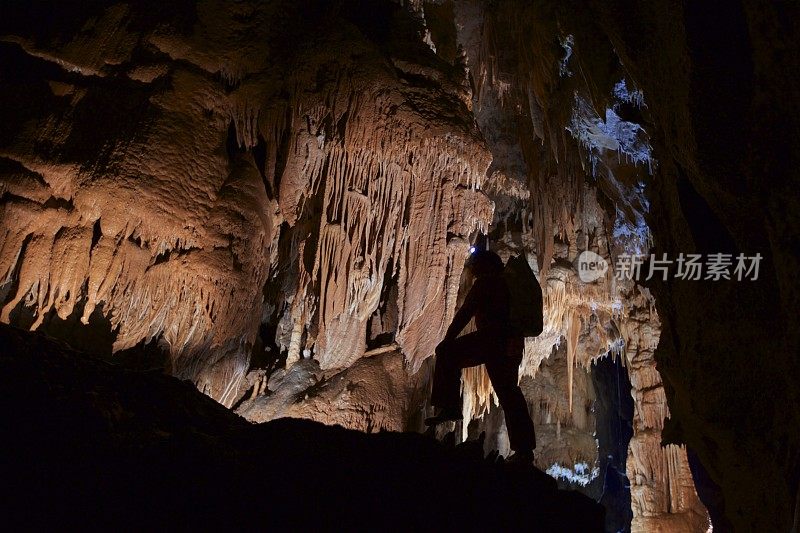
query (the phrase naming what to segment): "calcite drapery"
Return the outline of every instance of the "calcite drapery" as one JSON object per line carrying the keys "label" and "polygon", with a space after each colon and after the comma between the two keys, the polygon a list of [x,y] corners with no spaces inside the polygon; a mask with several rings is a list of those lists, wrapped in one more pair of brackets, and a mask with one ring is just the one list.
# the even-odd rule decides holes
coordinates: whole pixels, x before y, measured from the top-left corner
{"label": "calcite drapery", "polygon": [[[312,352],[323,368],[348,367],[364,353],[367,320],[379,306],[387,279],[397,286],[398,344],[416,366],[432,352],[448,319],[471,233],[489,225],[493,204],[478,190],[490,160],[466,105],[462,71],[443,62],[419,39],[416,23],[401,8],[387,4],[338,9],[336,3],[227,2],[207,1],[167,8],[110,3],[71,12],[74,30],[19,24],[3,36],[4,46],[31,74],[6,87],[6,95],[21,104],[4,118],[14,135],[3,139],[2,224],[3,322],[19,320],[22,312],[34,314],[33,329],[50,320],[50,308],[63,319],[78,311],[86,324],[96,312],[108,318],[116,334],[115,351],[157,338],[169,348],[174,374],[194,380],[201,389],[228,406],[237,397],[262,316],[263,288],[280,299],[266,303],[289,328],[281,343],[288,351],[289,363]],[[383,24],[392,31],[376,34],[371,24]]]}

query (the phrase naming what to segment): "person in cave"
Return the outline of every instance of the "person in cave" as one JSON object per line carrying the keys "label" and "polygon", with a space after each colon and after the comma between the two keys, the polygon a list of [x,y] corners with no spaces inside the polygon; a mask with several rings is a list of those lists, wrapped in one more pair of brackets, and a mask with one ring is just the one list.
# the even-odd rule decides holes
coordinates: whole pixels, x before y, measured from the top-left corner
{"label": "person in cave", "polygon": [[[426,424],[432,425],[461,419],[460,377],[462,369],[484,364],[505,415],[511,449],[515,452],[510,459],[516,462],[532,463],[536,443],[534,427],[528,409],[527,403],[518,384],[518,369],[523,356],[524,338],[521,333],[511,327],[511,294],[503,276],[503,262],[496,253],[486,250],[481,250],[472,254],[467,264],[475,279],[474,283],[448,329],[444,340],[437,346],[431,402],[438,410],[437,415],[426,420]],[[474,315],[477,331],[458,337],[460,333]]]}

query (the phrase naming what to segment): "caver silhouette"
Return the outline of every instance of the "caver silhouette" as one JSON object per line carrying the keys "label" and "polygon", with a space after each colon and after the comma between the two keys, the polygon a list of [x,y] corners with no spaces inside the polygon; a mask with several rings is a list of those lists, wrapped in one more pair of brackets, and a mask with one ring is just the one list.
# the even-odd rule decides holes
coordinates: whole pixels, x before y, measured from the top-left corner
{"label": "caver silhouette", "polygon": [[[460,377],[461,369],[484,364],[505,415],[511,448],[516,459],[530,462],[536,443],[534,428],[528,410],[527,403],[518,384],[518,369],[523,356],[524,336],[510,325],[511,299],[508,286],[503,275],[503,262],[496,253],[486,250],[474,252],[466,264],[476,278],[474,283],[448,329],[445,339],[437,346],[431,403],[440,410],[437,415],[426,420],[427,425],[434,425],[442,422],[461,419]],[[474,315],[477,331],[457,337]]]}

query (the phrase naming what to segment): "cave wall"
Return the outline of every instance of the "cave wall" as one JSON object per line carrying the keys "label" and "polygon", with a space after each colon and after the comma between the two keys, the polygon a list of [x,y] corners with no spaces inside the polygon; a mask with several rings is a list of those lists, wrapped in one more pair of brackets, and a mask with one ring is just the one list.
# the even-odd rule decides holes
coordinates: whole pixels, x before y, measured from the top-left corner
{"label": "cave wall", "polygon": [[797,410],[781,407],[797,404],[798,286],[796,281],[798,220],[797,181],[798,92],[796,85],[798,8],[795,4],[750,1],[677,5],[673,3],[594,2],[591,11],[638,85],[647,93],[653,125],[654,145],[660,161],[651,195],[654,215],[650,220],[656,253],[725,253],[763,256],[757,282],[713,281],[653,283],[653,290],[664,330],[655,355],[665,386],[672,417],[665,432],[665,441],[684,443],[694,451],[715,483],[722,488],[723,512],[736,530],[789,530],[796,517],[800,439]]}
{"label": "cave wall", "polygon": [[33,14],[47,10],[37,3],[13,6],[1,29],[5,71],[2,149],[2,240],[3,320],[37,329],[55,313],[63,320],[80,311],[85,324],[98,308],[114,334],[113,352],[156,339],[170,352],[169,372],[194,381],[200,389],[228,406],[240,395],[261,322],[271,323],[289,364],[312,354],[322,368],[347,368],[365,352],[367,323],[378,307],[395,318],[394,335],[408,361],[417,367],[433,350],[449,320],[470,234],[491,222],[492,203],[478,190],[490,158],[474,124],[463,70],[442,61],[419,39],[420,25],[401,8],[388,3],[202,2],[170,5],[94,3],[77,8],[56,7],[51,24],[39,24]]}

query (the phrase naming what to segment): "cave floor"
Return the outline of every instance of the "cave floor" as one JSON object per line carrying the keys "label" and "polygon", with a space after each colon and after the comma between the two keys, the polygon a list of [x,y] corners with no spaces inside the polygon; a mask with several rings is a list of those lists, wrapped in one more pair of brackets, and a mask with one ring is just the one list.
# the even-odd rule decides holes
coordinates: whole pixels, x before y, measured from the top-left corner
{"label": "cave floor", "polygon": [[154,372],[142,373],[123,369],[73,351],[42,336],[0,325],[0,379],[3,392],[0,410],[5,438],[2,468],[7,525],[28,529],[55,526],[66,529],[219,528],[430,529],[459,527],[470,530],[489,528],[536,531],[602,531],[603,508],[578,492],[557,490],[553,479],[537,470],[484,459],[480,446],[448,447],[421,434],[388,432],[367,434],[299,419],[280,419],[255,426],[198,392],[192,384]]}

